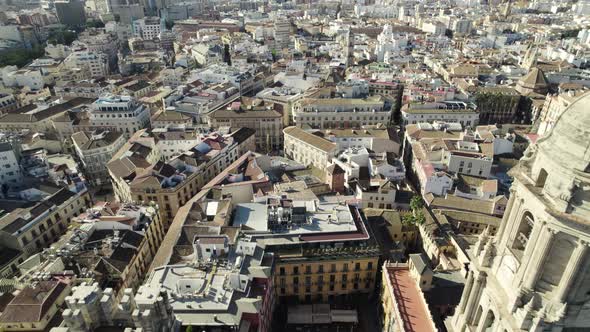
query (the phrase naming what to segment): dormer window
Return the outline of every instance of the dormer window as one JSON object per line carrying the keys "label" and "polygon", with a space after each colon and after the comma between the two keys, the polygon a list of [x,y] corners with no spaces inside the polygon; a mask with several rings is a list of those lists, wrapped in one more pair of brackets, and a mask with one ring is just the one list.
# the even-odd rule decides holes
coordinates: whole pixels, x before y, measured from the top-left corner
{"label": "dormer window", "polygon": [[548,175],[547,171],[545,169],[541,169],[537,177],[535,184],[536,187],[544,188]]}

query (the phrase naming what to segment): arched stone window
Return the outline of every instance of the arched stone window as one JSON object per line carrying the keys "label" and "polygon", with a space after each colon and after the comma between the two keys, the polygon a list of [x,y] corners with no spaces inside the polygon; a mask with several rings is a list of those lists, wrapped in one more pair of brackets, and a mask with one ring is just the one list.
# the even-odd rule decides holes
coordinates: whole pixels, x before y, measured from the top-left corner
{"label": "arched stone window", "polygon": [[513,251],[517,254],[518,258],[521,258],[523,253],[530,238],[534,224],[534,218],[532,214],[527,210],[523,215],[518,225],[518,229],[514,237],[512,247]]}
{"label": "arched stone window", "polygon": [[489,310],[485,318],[485,319],[482,331],[490,332],[494,330],[493,329],[495,322],[495,314],[492,312],[494,311]]}

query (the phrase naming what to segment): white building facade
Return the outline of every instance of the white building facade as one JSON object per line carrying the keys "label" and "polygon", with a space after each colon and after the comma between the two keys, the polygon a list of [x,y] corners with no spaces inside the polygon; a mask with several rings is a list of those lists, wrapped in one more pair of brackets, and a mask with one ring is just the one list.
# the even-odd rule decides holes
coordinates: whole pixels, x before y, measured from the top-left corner
{"label": "white building facade", "polygon": [[288,127],[283,130],[284,136],[284,154],[292,159],[305,165],[312,165],[320,169],[324,169],[328,166],[328,162],[334,157],[337,151],[336,144],[317,136],[296,127]]}
{"label": "white building facade", "polygon": [[64,60],[62,65],[66,68],[70,69],[79,68],[87,71],[89,78],[99,78],[106,77],[110,72],[108,62],[108,56],[101,52],[96,52],[85,50],[77,50],[68,55],[66,59]]}
{"label": "white building facade", "polygon": [[160,18],[156,17],[147,17],[140,19],[133,21],[133,33],[134,37],[139,38],[145,39],[149,40],[158,38],[161,32],[165,30],[164,23]]}
{"label": "white building facade", "polygon": [[357,128],[368,125],[386,124],[390,123],[392,112],[386,109],[384,101],[381,96],[374,96],[365,99],[355,98],[308,98],[301,100],[294,109],[294,122],[299,127],[307,125],[313,128],[323,129],[338,128]]}
{"label": "white building facade", "polygon": [[4,186],[5,185],[9,187],[14,186],[18,184],[22,181],[22,175],[17,157],[10,143],[0,143],[0,185]]}
{"label": "white building facade", "polygon": [[92,127],[117,130],[124,133],[128,136],[141,129],[149,127],[150,121],[150,112],[148,108],[140,104],[132,97],[128,96],[107,95],[97,99],[91,106],[90,121]]}
{"label": "white building facade", "polygon": [[456,101],[458,102],[449,102],[433,103],[417,105],[404,105],[401,110],[403,125],[425,122],[432,123],[436,121],[455,123],[459,123],[463,126],[471,126],[475,127],[479,121],[479,113],[469,105],[465,103]]}

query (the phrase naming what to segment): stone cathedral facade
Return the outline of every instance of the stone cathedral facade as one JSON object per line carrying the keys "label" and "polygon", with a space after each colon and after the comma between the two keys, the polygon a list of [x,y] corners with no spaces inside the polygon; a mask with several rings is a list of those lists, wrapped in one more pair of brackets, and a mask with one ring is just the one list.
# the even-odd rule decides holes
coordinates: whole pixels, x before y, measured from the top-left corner
{"label": "stone cathedral facade", "polygon": [[551,133],[531,145],[517,166],[511,170],[514,181],[508,206],[496,237],[492,238],[485,232],[481,234],[471,253],[472,261],[461,300],[454,315],[445,321],[449,331],[459,332],[552,331],[590,331],[590,199],[590,94],[586,94],[572,104],[560,117]]}

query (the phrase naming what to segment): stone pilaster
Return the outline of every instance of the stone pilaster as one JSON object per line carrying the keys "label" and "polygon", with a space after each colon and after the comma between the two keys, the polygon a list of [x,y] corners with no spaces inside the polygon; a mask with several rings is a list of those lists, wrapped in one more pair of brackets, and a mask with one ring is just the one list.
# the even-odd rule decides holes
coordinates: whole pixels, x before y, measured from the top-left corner
{"label": "stone pilaster", "polygon": [[513,186],[510,189],[510,197],[507,206],[505,210],[503,219],[502,219],[500,227],[495,237],[499,239],[498,243],[502,237],[508,223],[512,214],[517,211],[513,211],[514,205],[518,198],[516,194],[516,188],[515,190]]}
{"label": "stone pilaster", "polygon": [[523,280],[522,286],[526,289],[532,290],[534,287],[537,280],[544,261],[551,247],[553,240],[554,236],[557,232],[556,230],[546,227],[542,232],[540,239],[535,247],[533,255],[524,275]]}
{"label": "stone pilaster", "polygon": [[471,293],[470,292],[472,288],[474,280],[474,276],[472,271],[471,270],[468,274],[466,282],[464,288],[463,295],[459,304],[456,311],[456,316],[463,313],[468,300],[467,295]]}
{"label": "stone pilaster", "polygon": [[518,230],[518,224],[517,219],[519,218],[523,203],[523,198],[517,198],[518,201],[514,203],[514,205],[506,221],[507,225],[506,226],[505,233],[506,233],[503,237],[503,244],[508,246],[508,243],[514,239],[515,234]]}

